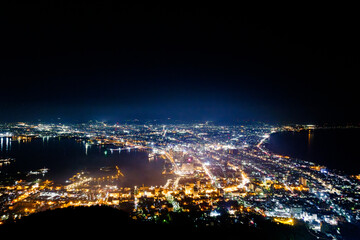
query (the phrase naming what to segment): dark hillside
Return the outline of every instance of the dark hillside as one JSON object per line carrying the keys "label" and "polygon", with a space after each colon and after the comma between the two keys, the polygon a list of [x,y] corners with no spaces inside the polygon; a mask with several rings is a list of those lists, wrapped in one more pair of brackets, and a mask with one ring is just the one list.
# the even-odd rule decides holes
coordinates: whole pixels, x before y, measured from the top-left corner
{"label": "dark hillside", "polygon": [[95,207],[83,207],[59,209],[37,213],[24,218],[14,223],[8,223],[1,226],[0,233],[17,237],[21,236],[26,237],[36,236],[36,238],[63,237],[70,238],[74,237],[111,236],[120,236],[127,238],[145,239],[149,237],[154,237],[169,238],[176,237],[205,238],[218,236],[222,238],[236,236],[237,239],[313,239],[304,226],[300,224],[294,227],[276,224],[265,220],[257,219],[257,227],[249,226],[246,224],[226,224],[226,219],[220,219],[220,224],[204,224],[196,227],[192,224],[191,217],[187,214],[175,214],[171,216],[171,223],[158,224],[132,220],[127,213],[109,207],[99,206]]}

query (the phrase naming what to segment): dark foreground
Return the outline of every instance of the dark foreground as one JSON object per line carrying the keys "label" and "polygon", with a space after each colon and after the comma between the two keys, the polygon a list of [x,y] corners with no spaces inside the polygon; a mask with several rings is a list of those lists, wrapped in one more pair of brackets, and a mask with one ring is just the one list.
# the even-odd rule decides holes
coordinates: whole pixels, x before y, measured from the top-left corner
{"label": "dark foreground", "polygon": [[130,218],[128,213],[108,207],[78,207],[76,208],[57,209],[55,210],[42,212],[25,217],[15,223],[8,223],[1,226],[0,231],[1,236],[8,235],[15,237],[34,237],[38,238],[61,237],[71,238],[74,237],[90,237],[97,236],[101,237],[113,236],[117,238],[133,238],[137,239],[156,238],[180,238],[184,237],[191,238],[212,238],[217,237],[222,238],[235,237],[238,239],[317,239],[309,233],[304,225],[300,224],[293,226],[280,225],[266,220],[260,220],[256,219],[257,225],[256,227],[244,223],[232,224],[222,224],[222,222],[214,224],[210,222],[195,226],[191,221],[191,216],[184,213],[170,215],[171,222],[158,223],[146,222],[139,220],[134,220]]}

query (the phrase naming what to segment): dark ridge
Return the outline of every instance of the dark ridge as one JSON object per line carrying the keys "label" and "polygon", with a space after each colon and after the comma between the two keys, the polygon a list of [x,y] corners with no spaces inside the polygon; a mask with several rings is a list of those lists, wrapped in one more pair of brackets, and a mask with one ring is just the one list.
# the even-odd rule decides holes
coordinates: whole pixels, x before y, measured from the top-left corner
{"label": "dark ridge", "polygon": [[198,238],[234,237],[238,239],[315,239],[306,229],[305,225],[299,224],[294,227],[276,224],[261,218],[257,219],[254,215],[257,227],[251,226],[247,223],[228,224],[229,218],[219,218],[218,221],[210,222],[199,225],[194,225],[193,216],[186,213],[169,213],[168,219],[171,221],[164,223],[157,223],[134,220],[127,213],[110,207],[98,206],[91,207],[82,207],[59,209],[37,213],[23,218],[14,223],[7,223],[0,227],[0,235],[3,236],[7,235],[19,237],[29,237],[33,236],[37,238],[63,237],[70,238],[75,236],[80,237],[107,236],[116,236],[116,238],[133,238],[137,239],[156,238],[181,238],[185,237]]}

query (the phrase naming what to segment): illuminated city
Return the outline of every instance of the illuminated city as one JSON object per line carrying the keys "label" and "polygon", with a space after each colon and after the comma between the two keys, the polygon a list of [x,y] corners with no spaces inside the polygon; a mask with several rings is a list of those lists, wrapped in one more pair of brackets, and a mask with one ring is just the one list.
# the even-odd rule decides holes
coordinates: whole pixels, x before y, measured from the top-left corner
{"label": "illuminated city", "polygon": [[[73,206],[84,206],[105,205],[130,212],[132,218],[144,221],[157,221],[164,218],[168,212],[200,212],[200,217],[193,221],[210,221],[225,212],[234,221],[242,221],[243,217],[252,214],[259,215],[278,223],[292,225],[299,221],[305,222],[309,231],[316,235],[324,224],[335,227],[341,222],[355,223],[360,220],[360,190],[359,175],[343,175],[329,170],[324,166],[320,166],[313,163],[271,153],[263,146],[271,134],[282,131],[314,131],[315,125],[296,126],[273,126],[261,123],[235,126],[222,126],[207,122],[202,123],[161,125],[152,123],[138,124],[109,124],[102,122],[92,122],[84,124],[34,124],[22,123],[1,125],[1,151],[9,151],[15,141],[23,144],[39,139],[43,142],[53,138],[72,138],[81,144],[85,155],[92,148],[100,148],[103,155],[118,155],[122,152],[145,152],[149,162],[165,160],[163,168],[164,184],[155,186],[123,186],[122,181],[127,177],[117,165],[99,168],[97,172],[82,171],[73,173],[65,183],[55,183],[46,175],[53,170],[45,167],[11,175],[1,175],[1,224],[15,220],[36,212]],[[1,170],[14,163],[15,159],[1,159]]]}
{"label": "illuminated city", "polygon": [[14,238],[55,237],[61,239],[123,237],[146,239],[190,238],[195,239],[261,239],[358,240],[360,235],[360,175],[359,144],[360,126],[358,81],[359,77],[360,36],[357,32],[360,20],[357,5],[324,3],[317,8],[314,3],[297,2],[284,4],[256,4],[253,8],[238,3],[209,2],[202,3],[168,2],[164,3],[146,2],[87,1],[73,2],[53,1],[33,2],[5,1],[0,10],[0,235]]}

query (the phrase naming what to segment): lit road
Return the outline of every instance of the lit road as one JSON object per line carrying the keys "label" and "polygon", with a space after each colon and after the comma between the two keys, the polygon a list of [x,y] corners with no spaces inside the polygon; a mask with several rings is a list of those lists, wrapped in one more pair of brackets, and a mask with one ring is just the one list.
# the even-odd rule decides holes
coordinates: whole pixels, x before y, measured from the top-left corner
{"label": "lit road", "polygon": [[165,155],[170,161],[174,167],[176,175],[177,174],[181,173],[180,172],[180,170],[175,162],[173,158],[169,153],[165,152]]}
{"label": "lit road", "polygon": [[216,188],[221,188],[221,186],[216,180],[216,178],[207,167],[203,162],[198,159],[199,158],[194,157],[194,160],[198,162],[198,163],[202,165],[202,167],[204,170],[207,176],[211,179],[211,183],[215,185]]}

